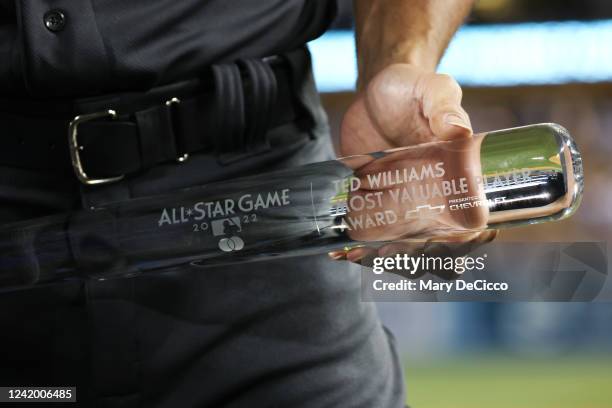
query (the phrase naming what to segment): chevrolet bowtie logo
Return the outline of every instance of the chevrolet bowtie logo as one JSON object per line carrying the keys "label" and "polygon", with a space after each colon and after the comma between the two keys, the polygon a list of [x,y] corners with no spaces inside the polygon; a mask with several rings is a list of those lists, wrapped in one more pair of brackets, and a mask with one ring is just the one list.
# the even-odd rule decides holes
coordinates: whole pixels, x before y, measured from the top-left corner
{"label": "chevrolet bowtie logo", "polygon": [[420,205],[422,206],[418,206],[413,210],[407,210],[405,213],[405,218],[407,218],[428,212],[432,213],[433,214],[438,214],[442,213],[445,207],[445,205],[434,206],[428,205]]}

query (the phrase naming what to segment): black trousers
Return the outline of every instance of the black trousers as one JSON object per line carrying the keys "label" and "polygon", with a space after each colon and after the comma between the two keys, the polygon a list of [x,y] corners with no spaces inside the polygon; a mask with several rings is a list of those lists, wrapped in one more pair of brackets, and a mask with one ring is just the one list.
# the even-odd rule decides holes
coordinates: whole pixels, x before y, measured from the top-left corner
{"label": "black trousers", "polygon": [[[381,326],[374,304],[361,302],[359,269],[344,262],[330,261],[325,255],[240,265],[205,268],[186,266],[126,279],[65,283],[0,294],[0,386],[77,386],[77,403],[69,406],[98,407],[394,407],[404,406],[403,377],[391,335]],[[271,150],[230,164],[220,165],[213,155],[196,155],[184,164],[160,166],[118,187],[134,196],[171,191],[176,188],[334,158],[325,120],[313,84],[307,85],[302,96],[317,119],[314,127],[305,131],[290,123],[271,131],[269,137],[276,142]],[[72,208],[83,200],[92,203],[105,198],[101,192],[83,193],[73,179],[11,168],[0,168],[0,222],[23,220]],[[283,135],[300,133],[290,144],[283,143]]]}

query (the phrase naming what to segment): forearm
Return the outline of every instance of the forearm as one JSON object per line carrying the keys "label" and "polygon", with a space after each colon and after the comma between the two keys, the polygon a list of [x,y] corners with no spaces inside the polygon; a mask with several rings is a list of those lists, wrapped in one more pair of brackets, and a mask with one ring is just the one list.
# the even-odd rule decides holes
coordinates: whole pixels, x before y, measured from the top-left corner
{"label": "forearm", "polygon": [[394,63],[409,63],[429,70],[434,71],[452,36],[465,19],[471,8],[473,0],[354,0],[359,78],[357,88],[362,88],[374,75],[387,66]]}

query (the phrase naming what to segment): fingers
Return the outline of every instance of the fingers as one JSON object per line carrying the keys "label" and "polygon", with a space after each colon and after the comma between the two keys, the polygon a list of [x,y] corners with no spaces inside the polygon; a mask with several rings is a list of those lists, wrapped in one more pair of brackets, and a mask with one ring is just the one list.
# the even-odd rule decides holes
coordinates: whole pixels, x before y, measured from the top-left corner
{"label": "fingers", "polygon": [[479,234],[479,236],[474,239],[474,242],[481,244],[483,244],[491,242],[495,239],[496,239],[499,233],[499,230],[488,230]]}
{"label": "fingers", "polygon": [[430,127],[435,137],[441,140],[451,140],[457,138],[468,137],[472,135],[472,129],[469,117],[465,111],[461,106],[462,94],[461,88],[453,78],[444,74],[428,74],[423,76],[420,81],[419,91],[421,94],[424,116],[429,120]]}
{"label": "fingers", "polygon": [[[360,111],[356,110],[346,119],[347,126],[343,126],[344,133],[360,131],[372,139],[384,142],[391,147],[397,147],[429,142],[433,140],[448,140],[471,136],[472,130],[468,115],[461,106],[462,93],[460,87],[454,79],[448,75],[431,73],[409,64],[393,64],[384,69],[371,80],[367,88],[366,95]],[[359,137],[360,144],[369,138]]]}
{"label": "fingers", "polygon": [[364,96],[359,96],[347,111],[344,116],[341,125],[341,135],[350,135],[350,138],[344,137],[340,137],[340,152],[342,156],[365,154],[384,150],[392,147],[379,134],[373,123],[369,118],[369,114],[367,111]]}
{"label": "fingers", "polygon": [[[390,142],[392,147],[396,147],[420,143],[418,135],[413,141],[415,128],[420,118],[421,102],[415,90],[418,79],[422,77],[423,72],[407,64],[393,64],[386,68],[374,77],[367,87],[367,95],[365,102],[370,119],[376,130],[383,138]],[[423,126],[429,126],[423,122]],[[418,124],[417,128],[422,124]]]}
{"label": "fingers", "polygon": [[465,233],[442,236],[428,240],[428,243],[437,243],[435,242],[444,243],[477,243],[482,244],[490,242],[495,239],[499,232],[499,230],[484,230],[486,231],[467,232]]}
{"label": "fingers", "polygon": [[328,255],[331,259],[336,260],[346,260],[355,263],[360,264],[364,258],[368,258],[374,256],[378,251],[374,248],[362,246],[361,247],[357,247],[347,250],[341,250],[329,252]]}

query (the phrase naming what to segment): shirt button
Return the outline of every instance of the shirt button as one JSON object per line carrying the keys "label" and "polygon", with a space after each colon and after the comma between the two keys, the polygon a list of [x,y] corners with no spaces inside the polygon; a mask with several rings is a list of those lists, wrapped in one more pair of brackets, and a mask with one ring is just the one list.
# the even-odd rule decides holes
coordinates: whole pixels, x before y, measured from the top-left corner
{"label": "shirt button", "polygon": [[57,10],[51,10],[46,13],[45,14],[43,19],[45,26],[49,31],[54,32],[58,32],[62,30],[65,26],[66,22],[66,17],[63,11],[55,9]]}

